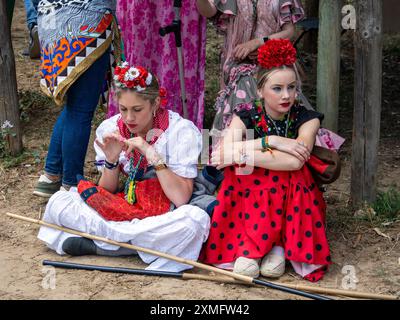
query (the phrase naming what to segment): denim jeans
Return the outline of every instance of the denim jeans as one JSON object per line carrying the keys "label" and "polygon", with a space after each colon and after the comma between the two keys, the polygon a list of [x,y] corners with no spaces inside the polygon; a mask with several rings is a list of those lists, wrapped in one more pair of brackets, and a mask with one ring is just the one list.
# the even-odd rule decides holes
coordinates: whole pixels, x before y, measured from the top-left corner
{"label": "denim jeans", "polygon": [[98,103],[109,62],[109,51],[107,50],[87,71],[82,74],[68,90],[66,103],[54,126],[45,166],[45,172],[52,175],[62,175],[62,184],[73,186],[77,184],[76,174],[83,175],[83,168],[91,131],[91,124],[94,113]]}
{"label": "denim jeans", "polygon": [[26,13],[26,20],[29,31],[36,23],[37,25],[37,9],[39,1],[40,0],[24,0],[25,7]]}

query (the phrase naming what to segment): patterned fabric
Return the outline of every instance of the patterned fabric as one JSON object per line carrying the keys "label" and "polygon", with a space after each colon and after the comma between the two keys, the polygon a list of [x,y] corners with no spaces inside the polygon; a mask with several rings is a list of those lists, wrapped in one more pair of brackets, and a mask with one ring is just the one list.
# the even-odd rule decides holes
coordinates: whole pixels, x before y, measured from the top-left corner
{"label": "patterned fabric", "polygon": [[136,182],[136,188],[135,192],[137,201],[131,205],[124,198],[124,194],[113,194],[101,187],[89,181],[81,180],[78,185],[78,191],[85,202],[102,216],[106,221],[130,221],[134,219],[141,219],[162,214],[168,212],[170,207],[170,201],[165,195],[157,178]]}
{"label": "patterned fabric", "polygon": [[257,139],[265,135],[272,135],[285,136],[286,128],[286,122],[288,127],[286,137],[291,138],[296,138],[297,136],[299,127],[307,121],[317,118],[322,122],[324,115],[316,111],[308,110],[303,106],[299,104],[293,105],[289,113],[285,114],[283,119],[271,121],[270,117],[266,116],[263,105],[263,100],[254,100],[253,103],[252,109],[248,110],[242,110],[237,113],[245,125],[247,129],[255,129],[254,138]]}
{"label": "patterned fabric", "polygon": [[[160,215],[143,219],[135,219],[131,221],[123,221],[119,222],[107,221],[84,202],[74,187],[69,191],[60,191],[54,194],[48,201],[43,217],[43,221],[120,242],[130,243],[136,245],[163,252],[189,260],[197,260],[203,242],[207,239],[209,227],[209,217],[206,212],[196,206],[184,205],[170,212]],[[145,269],[154,270],[177,272],[191,268],[191,266],[139,251],[138,253],[143,262],[149,264]],[[37,237],[46,243],[48,247],[61,255],[65,254],[62,247],[65,240],[76,235],[42,226]],[[96,246],[105,250],[119,250],[118,246],[113,245],[99,241],[95,241]]]}
{"label": "patterned fabric", "polygon": [[[222,91],[214,106],[217,112],[213,125],[213,130],[212,134],[216,135],[228,125],[232,117],[233,112],[243,108],[247,109],[251,108],[252,100],[258,96],[255,95],[256,89],[256,84],[254,77],[256,70],[256,66],[254,62],[247,59],[238,63],[233,58],[233,51],[236,46],[256,38],[261,38],[279,32],[285,23],[296,23],[304,17],[304,12],[300,0],[271,0],[257,1],[256,14],[253,9],[253,2],[248,0],[212,0],[219,13],[213,18],[219,32],[225,36],[224,44],[221,54],[221,74],[222,72],[221,85]],[[242,64],[254,66],[251,72],[236,73]]]}
{"label": "patterned fabric", "polygon": [[41,65],[40,69],[41,79],[40,83],[42,89],[46,94],[54,99],[57,105],[61,105],[68,89],[80,75],[88,69],[110,46],[116,31],[113,17],[115,10],[115,0],[76,0],[72,1],[56,0],[41,0],[38,6],[38,24],[41,47]]}
{"label": "patterned fabric", "polygon": [[[163,108],[158,108],[155,116],[153,122],[153,126],[152,128],[156,131],[161,130],[161,132],[165,132],[169,125],[169,115],[167,110]],[[121,116],[118,118],[117,124],[119,132],[121,136],[127,139],[131,139],[131,134],[128,128],[123,121]],[[137,150],[134,150],[133,155],[133,162],[137,164],[141,155]],[[144,156],[140,163],[139,168],[142,169],[147,168],[148,164],[146,159]],[[156,142],[159,137],[156,133],[149,142],[152,146]],[[128,157],[129,160],[132,156],[132,152]]]}
{"label": "patterned fabric", "polygon": [[240,256],[255,259],[263,258],[275,246],[284,247],[286,259],[295,262],[319,265],[331,265],[331,258],[325,228],[325,216],[326,206],[321,192],[314,181],[309,170],[305,165],[301,170],[291,172],[267,170],[262,168],[255,168],[252,174],[243,176],[235,174],[235,167],[224,168],[224,179],[217,197],[218,204],[214,209],[209,237],[203,248],[201,259],[207,264],[217,264],[233,262]]}
{"label": "patterned fabric", "polygon": [[[241,256],[254,259],[262,258],[276,246],[284,247],[286,259],[298,264],[317,265],[319,270],[311,274],[301,274],[306,280],[317,281],[322,278],[326,266],[332,263],[325,228],[326,204],[308,166],[304,165],[299,171],[279,171],[257,168],[249,175],[236,175],[234,165],[224,169],[224,179],[217,197],[218,205],[214,208],[209,239],[203,248],[202,259],[205,263],[214,264],[231,263]],[[304,123],[315,118],[322,120],[323,115],[315,111],[307,110],[302,105],[294,105],[289,113],[281,120],[272,121],[265,113],[261,104],[256,102],[251,110],[244,110],[237,112],[247,129],[255,129],[254,139],[267,135],[277,135],[297,138],[299,127]]]}
{"label": "patterned fabric", "polygon": [[[150,1],[134,0],[120,0],[117,6],[117,17],[120,25],[125,46],[126,59],[132,65],[142,65],[158,76],[161,85],[167,89],[168,95],[167,109],[183,114],[181,101],[178,60],[174,36],[173,34],[169,34],[164,37],[159,36],[159,28],[171,24],[174,18],[173,1],[169,0]],[[182,49],[184,64],[186,94],[187,98],[188,117],[198,128],[202,128],[204,112],[205,42],[206,38],[206,21],[198,13],[195,0],[183,0],[181,12],[182,30]],[[112,116],[119,111],[115,103],[110,105],[108,116]]]}
{"label": "patterned fabric", "polygon": [[[202,136],[199,130],[191,121],[184,119],[178,114],[167,109],[169,115],[168,120],[169,126],[158,138],[153,146],[158,154],[162,157],[171,171],[180,176],[186,178],[195,178],[197,175],[197,170],[198,158],[202,149]],[[121,116],[118,114],[103,121],[96,130],[96,137],[99,141],[103,141],[103,136],[107,133],[112,133],[118,130],[118,120]],[[119,159],[121,170],[126,173],[129,173],[130,167],[130,162],[125,152],[121,152]],[[97,144],[93,144],[96,152],[96,163],[104,163],[106,157],[104,153]],[[102,170],[101,165],[97,169]]]}

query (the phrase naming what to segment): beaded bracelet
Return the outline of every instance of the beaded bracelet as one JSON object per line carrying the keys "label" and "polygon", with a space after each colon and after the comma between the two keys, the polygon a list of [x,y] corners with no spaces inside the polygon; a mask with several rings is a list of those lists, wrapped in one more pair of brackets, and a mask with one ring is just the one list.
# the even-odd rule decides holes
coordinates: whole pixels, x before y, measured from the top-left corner
{"label": "beaded bracelet", "polygon": [[261,140],[262,148],[261,152],[262,151],[263,152],[270,151],[268,152],[272,153],[272,149],[269,144],[268,141],[268,136],[263,136]]}
{"label": "beaded bracelet", "polygon": [[105,161],[104,165],[105,167],[106,168],[110,170],[113,170],[118,167],[119,163],[119,161],[118,159],[115,163],[111,163],[106,160]]}

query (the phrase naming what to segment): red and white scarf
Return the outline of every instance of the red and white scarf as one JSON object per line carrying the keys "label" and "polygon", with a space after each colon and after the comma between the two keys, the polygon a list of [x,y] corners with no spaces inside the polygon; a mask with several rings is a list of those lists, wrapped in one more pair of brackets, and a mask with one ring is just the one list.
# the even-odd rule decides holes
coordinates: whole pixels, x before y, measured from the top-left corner
{"label": "red and white scarf", "polygon": [[[162,133],[166,131],[169,125],[169,113],[167,109],[163,108],[158,108],[158,109],[153,120],[153,124],[152,129],[162,130]],[[129,139],[131,138],[131,133],[126,125],[123,121],[121,115],[117,122],[118,127],[120,135],[124,138]],[[141,153],[135,150],[127,156],[128,160],[133,157],[133,162],[136,164],[139,160]],[[142,169],[147,168],[148,164],[146,159],[144,156],[139,166]],[[148,143],[152,146],[158,139],[159,135],[157,133]],[[134,135],[135,138],[138,135]]]}

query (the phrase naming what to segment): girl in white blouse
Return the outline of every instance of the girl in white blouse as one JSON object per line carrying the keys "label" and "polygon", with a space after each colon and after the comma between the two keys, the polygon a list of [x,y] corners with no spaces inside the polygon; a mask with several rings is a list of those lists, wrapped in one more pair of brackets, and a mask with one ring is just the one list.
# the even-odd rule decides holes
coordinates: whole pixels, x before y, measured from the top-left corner
{"label": "girl in white blouse", "polygon": [[[125,63],[115,69],[114,84],[116,88],[120,114],[104,121],[96,131],[95,149],[97,162],[102,172],[96,197],[106,196],[114,200],[124,208],[121,216],[114,216],[106,210],[100,210],[96,205],[97,201],[88,202],[78,184],[79,194],[74,187],[69,191],[59,191],[50,198],[43,219],[48,222],[111,239],[120,242],[127,242],[144,247],[164,252],[190,260],[197,260],[203,242],[207,239],[209,228],[209,217],[206,212],[198,207],[187,204],[193,194],[193,181],[197,174],[197,165],[202,146],[202,138],[200,132],[192,122],[182,118],[177,114],[162,107],[165,94],[164,89],[160,89],[156,77],[142,67],[132,67]],[[115,256],[136,253],[119,247],[79,237],[45,227],[41,227],[38,237],[59,254],[83,255],[92,254]],[[191,267],[176,262],[139,252],[139,255],[145,263],[151,263],[148,269],[157,270],[180,271]],[[117,196],[118,182],[121,175],[127,176],[125,192]],[[161,202],[165,202],[167,206],[162,207]],[[163,199],[158,202],[153,199]]]}

